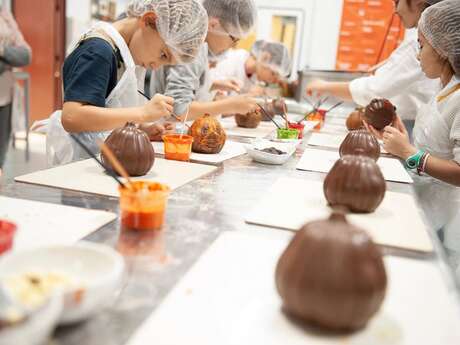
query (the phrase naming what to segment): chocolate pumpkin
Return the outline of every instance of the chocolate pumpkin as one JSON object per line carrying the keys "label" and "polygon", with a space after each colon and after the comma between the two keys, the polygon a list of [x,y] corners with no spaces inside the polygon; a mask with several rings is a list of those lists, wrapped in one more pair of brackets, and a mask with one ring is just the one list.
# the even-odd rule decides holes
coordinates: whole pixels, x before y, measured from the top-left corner
{"label": "chocolate pumpkin", "polygon": [[368,157],[374,159],[376,162],[379,158],[381,152],[379,143],[375,137],[365,129],[361,129],[357,130],[354,130],[348,133],[341,145],[339,151],[341,157],[347,155],[360,155]]}
{"label": "chocolate pumpkin", "polygon": [[364,119],[368,124],[373,126],[375,129],[380,130],[384,129],[387,126],[391,125],[395,119],[396,115],[396,108],[389,100],[385,99],[375,99],[365,108],[364,115]]}
{"label": "chocolate pumpkin", "polygon": [[218,120],[208,114],[206,114],[196,120],[190,128],[188,134],[192,136],[194,140],[192,146],[192,151],[197,153],[214,154],[219,153],[222,149],[226,141],[226,134],[222,126]]}
{"label": "chocolate pumpkin", "polygon": [[357,108],[356,110],[351,113],[348,117],[346,121],[346,125],[348,130],[354,130],[359,129],[363,127],[363,122],[364,108]]}
{"label": "chocolate pumpkin", "polygon": [[321,220],[308,223],[298,231],[279,260],[276,269],[275,277],[277,289],[283,301],[285,311],[299,320],[311,325],[319,326],[325,330],[338,331],[354,331],[364,327],[380,308],[384,299],[387,285],[387,277],[380,250],[372,241],[366,232],[348,223],[343,214],[335,213],[327,220]]}
{"label": "chocolate pumpkin", "polygon": [[256,109],[256,110],[245,115],[241,115],[239,114],[235,115],[235,120],[237,124],[239,127],[248,128],[257,128],[262,120],[262,116],[261,111],[260,109]]}
{"label": "chocolate pumpkin", "polygon": [[370,158],[362,156],[352,156],[348,155],[341,158],[337,161],[326,177],[323,187],[325,196],[330,206],[346,206],[350,211],[358,213],[371,213],[380,205],[383,200],[386,190],[386,183],[378,165]]}
{"label": "chocolate pumpkin", "polygon": [[[155,158],[155,152],[147,134],[143,131],[137,128],[135,124],[131,123],[127,123],[124,127],[114,130],[105,141],[105,143],[112,151],[130,176],[142,176],[147,174],[153,166]],[[115,171],[107,158],[104,154],[101,154],[102,160],[106,167],[110,167]]]}

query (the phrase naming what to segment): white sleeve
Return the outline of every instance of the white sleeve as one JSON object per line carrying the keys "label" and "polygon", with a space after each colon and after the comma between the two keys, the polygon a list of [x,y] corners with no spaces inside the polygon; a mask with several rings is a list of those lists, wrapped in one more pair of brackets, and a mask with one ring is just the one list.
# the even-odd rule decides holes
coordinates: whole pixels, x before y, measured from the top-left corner
{"label": "white sleeve", "polygon": [[423,76],[420,72],[420,67],[416,58],[417,50],[417,42],[410,40],[401,44],[393,53],[386,63],[372,76],[355,79],[350,84],[350,90],[354,102],[362,106],[369,104],[373,98],[385,98],[389,99],[400,95],[406,89]]}
{"label": "white sleeve", "polygon": [[450,140],[453,144],[453,153],[455,161],[460,164],[460,91],[458,91],[456,95],[454,95],[452,100],[449,103],[448,107],[444,110],[448,117],[447,119],[448,123],[452,123],[450,130],[450,134],[449,136]]}

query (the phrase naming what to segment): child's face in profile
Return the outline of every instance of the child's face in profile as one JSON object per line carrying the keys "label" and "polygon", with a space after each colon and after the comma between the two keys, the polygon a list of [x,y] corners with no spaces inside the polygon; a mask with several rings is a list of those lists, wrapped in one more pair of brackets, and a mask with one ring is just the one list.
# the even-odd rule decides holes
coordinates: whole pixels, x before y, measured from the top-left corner
{"label": "child's face in profile", "polygon": [[441,77],[446,63],[446,59],[443,59],[435,50],[429,42],[419,30],[419,37],[420,51],[417,57],[420,62],[422,70],[428,78],[432,79],[436,79]]}
{"label": "child's face in profile", "polygon": [[278,72],[275,71],[271,68],[261,63],[258,63],[256,69],[256,76],[258,80],[264,82],[268,84],[275,84],[279,82],[281,78]]}
{"label": "child's face in profile", "polygon": [[154,13],[148,13],[139,19],[139,26],[128,45],[136,65],[151,69],[156,70],[165,65],[173,65],[177,63],[169,48],[159,34],[155,26],[155,19],[156,17]]}

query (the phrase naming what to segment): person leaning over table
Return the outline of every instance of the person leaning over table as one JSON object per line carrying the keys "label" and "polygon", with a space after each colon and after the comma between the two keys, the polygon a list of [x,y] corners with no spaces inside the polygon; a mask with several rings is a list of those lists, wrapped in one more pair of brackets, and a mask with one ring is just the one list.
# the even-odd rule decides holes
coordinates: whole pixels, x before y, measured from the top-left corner
{"label": "person leaning over table", "polygon": [[[138,92],[144,91],[145,68],[158,69],[162,66],[191,62],[200,50],[207,32],[207,14],[198,0],[135,0],[128,3],[129,17],[115,22],[113,25],[101,22],[97,24],[82,37],[71,54],[66,58],[63,69],[64,102],[62,112],[58,111],[51,116],[47,129],[47,154],[51,166],[89,157],[70,138],[69,133],[74,133],[89,146],[93,152],[99,152],[96,141],[105,139],[110,131],[131,122],[138,124],[148,124],[170,115],[175,99],[162,95],[155,95],[148,103]],[[148,131],[149,127],[142,127]]]}
{"label": "person leaning over table", "polygon": [[12,15],[7,9],[5,4],[2,5],[0,0],[0,170],[4,163],[7,150],[9,145],[12,127],[12,108],[14,80],[12,70],[13,67],[22,67],[30,64],[31,58],[31,49],[25,41]]}
{"label": "person leaning over table", "polygon": [[217,115],[226,115],[238,113],[245,114],[257,108],[257,101],[251,97],[240,95],[212,102],[212,85],[209,65],[209,61],[220,60],[224,58],[227,51],[252,31],[256,21],[256,6],[252,0],[204,0],[203,5],[207,12],[209,19],[208,32],[205,43],[199,53],[196,60],[186,65],[174,66],[165,66],[152,73],[150,88],[151,93],[160,92],[175,99],[174,112],[179,116],[185,116],[189,119],[194,119],[204,114]]}
{"label": "person leaning over table", "polygon": [[[384,148],[390,153],[405,160],[407,167],[414,172],[414,186],[421,205],[434,231],[444,229],[460,209],[460,151],[460,0],[446,0],[427,9],[422,15],[419,25],[419,31],[420,51],[418,57],[423,71],[428,78],[440,81],[442,89],[430,102],[421,108],[415,122],[414,133],[414,143],[410,144],[407,131],[398,117],[394,127],[386,127],[381,133],[367,125],[368,129],[383,140]],[[454,233],[444,233],[444,244],[455,255],[460,255],[460,242],[451,239],[459,238],[460,229],[456,228]]]}
{"label": "person leaning over table", "polygon": [[250,52],[243,49],[238,49],[229,51],[225,59],[219,62],[211,72],[214,87],[226,91],[233,91],[250,94],[256,96],[260,96],[264,94],[263,89],[259,84],[277,84],[288,76],[291,71],[291,61],[287,47],[282,43],[263,40],[258,40],[253,45]]}
{"label": "person leaning over table", "polygon": [[[420,64],[416,57],[418,49],[417,34],[408,32],[409,37],[396,49],[385,63],[375,71],[374,75],[358,78],[350,82],[329,82],[321,80],[314,80],[307,87],[307,93],[328,93],[347,101],[352,101],[361,106],[366,106],[375,98],[385,98],[390,100],[397,108],[398,113],[411,131],[418,109],[432,98],[439,90],[438,83],[426,77],[420,68]],[[428,7],[444,0],[395,0],[396,11],[406,29],[416,28],[421,15]]]}

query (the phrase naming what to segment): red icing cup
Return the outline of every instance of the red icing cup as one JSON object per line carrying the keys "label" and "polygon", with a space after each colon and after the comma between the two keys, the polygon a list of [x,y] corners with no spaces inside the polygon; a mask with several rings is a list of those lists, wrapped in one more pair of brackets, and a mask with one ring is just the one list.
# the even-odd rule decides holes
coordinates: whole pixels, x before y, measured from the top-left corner
{"label": "red icing cup", "polygon": [[300,123],[293,123],[289,122],[289,128],[292,129],[297,129],[299,133],[298,139],[302,139],[303,138],[303,134],[305,126],[304,124]]}
{"label": "red icing cup", "polygon": [[17,229],[16,225],[10,222],[2,220],[0,220],[0,255],[8,251],[12,248],[13,244],[14,237]]}

